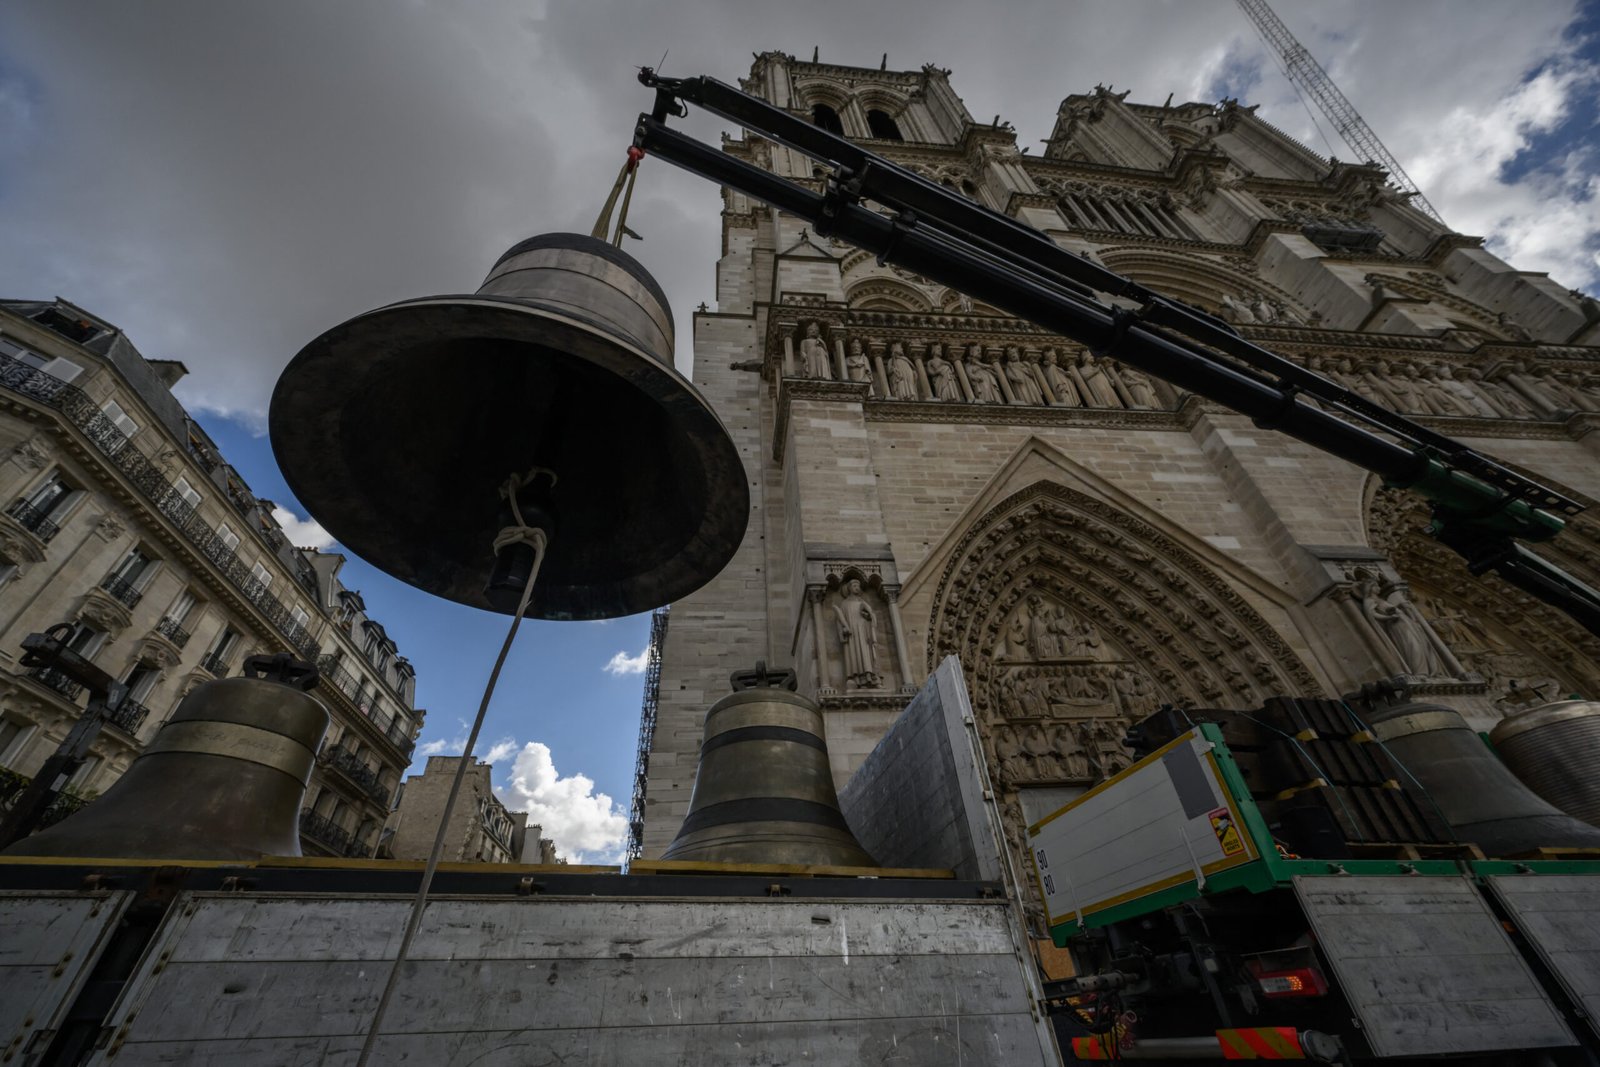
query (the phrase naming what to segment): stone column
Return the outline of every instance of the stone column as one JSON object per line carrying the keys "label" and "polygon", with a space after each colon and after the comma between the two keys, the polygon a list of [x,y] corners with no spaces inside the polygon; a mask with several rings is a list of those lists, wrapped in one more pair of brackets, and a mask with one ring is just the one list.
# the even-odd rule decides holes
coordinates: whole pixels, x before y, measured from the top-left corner
{"label": "stone column", "polygon": [[781,370],[781,376],[789,377],[798,376],[798,372],[793,337],[786,331],[783,337],[783,364]]}
{"label": "stone column", "polygon": [[817,695],[831,695],[834,691],[831,685],[831,664],[828,653],[823,605],[826,590],[822,588],[807,589],[806,597],[811,606],[817,677]]}
{"label": "stone column", "polygon": [[1017,402],[1011,390],[1009,382],[1005,372],[1004,348],[985,351],[988,366],[995,374],[1003,400],[1006,405],[1015,405]]}
{"label": "stone column", "polygon": [[887,399],[893,396],[889,388],[886,370],[883,357],[886,345],[884,341],[877,341],[869,343],[869,353],[871,372],[874,376],[874,384],[873,395],[879,398]]}
{"label": "stone column", "polygon": [[914,353],[911,357],[916,368],[917,378],[920,384],[923,398],[934,399],[935,395],[924,363],[926,347]]}
{"label": "stone column", "polygon": [[975,402],[973,390],[967,377],[965,366],[965,355],[963,351],[946,356],[954,365],[957,379],[966,402],[971,403]]}
{"label": "stone column", "polygon": [[834,342],[835,348],[835,381],[845,382],[849,380],[845,362],[845,343],[843,337],[836,337]]}
{"label": "stone column", "polygon": [[887,604],[896,651],[899,661],[899,672],[901,677],[903,690],[915,692],[917,684],[911,673],[910,662],[903,623],[898,605],[899,586],[885,586],[882,591]]}
{"label": "stone column", "polygon": [[1024,357],[1030,369],[1039,384],[1047,404],[1051,406],[1063,406],[1055,394],[1040,361],[1042,357],[1040,353],[1025,352]]}

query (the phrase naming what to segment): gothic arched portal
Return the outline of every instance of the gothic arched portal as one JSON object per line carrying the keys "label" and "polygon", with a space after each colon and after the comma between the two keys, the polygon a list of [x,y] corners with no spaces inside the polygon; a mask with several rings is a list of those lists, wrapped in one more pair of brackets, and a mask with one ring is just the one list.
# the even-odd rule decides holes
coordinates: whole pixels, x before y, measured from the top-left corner
{"label": "gothic arched portal", "polygon": [[[1386,554],[1411,588],[1412,601],[1466,670],[1480,675],[1488,685],[1488,699],[1504,711],[1565,698],[1573,694],[1600,699],[1600,640],[1563,613],[1519,590],[1491,573],[1473,577],[1460,557],[1422,531],[1429,520],[1425,503],[1413,494],[1382,488],[1374,477],[1369,484],[1365,518],[1370,546]],[[1585,583],[1600,587],[1600,523],[1585,513],[1571,520],[1561,536],[1535,550]],[[1580,495],[1561,488],[1565,494],[1588,504]]]}

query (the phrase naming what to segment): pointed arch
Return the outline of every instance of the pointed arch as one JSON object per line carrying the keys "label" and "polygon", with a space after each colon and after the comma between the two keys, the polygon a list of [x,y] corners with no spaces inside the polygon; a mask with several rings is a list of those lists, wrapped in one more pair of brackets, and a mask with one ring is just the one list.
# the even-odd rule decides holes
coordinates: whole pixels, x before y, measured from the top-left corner
{"label": "pointed arch", "polygon": [[1277,632],[1224,579],[1173,538],[1131,514],[1056,482],[1039,481],[1003,499],[975,521],[950,554],[932,599],[926,662],[957,654],[968,671],[975,708],[991,716],[999,714],[997,655],[1007,626],[1030,596],[1047,597],[1094,623],[1154,685],[1157,700],[1216,706],[1247,706],[1272,693],[1321,694],[1320,682]]}
{"label": "pointed arch", "polygon": [[[1474,577],[1458,555],[1423,532],[1430,518],[1424,500],[1412,493],[1385,489],[1374,475],[1366,486],[1365,513],[1368,544],[1386,555],[1411,588],[1412,600],[1466,669],[1482,676],[1489,687],[1489,700],[1504,711],[1565,698],[1573,693],[1600,700],[1600,640],[1566,615],[1489,573]],[[1534,550],[1591,586],[1600,586],[1600,524],[1589,511],[1570,519],[1567,529],[1553,541]],[[1583,495],[1551,482],[1553,488],[1592,508],[1596,505]]]}
{"label": "pointed arch", "polygon": [[1213,259],[1145,247],[1112,247],[1101,248],[1097,254],[1106,267],[1123,274],[1165,295],[1220,314],[1224,295],[1236,299],[1253,291],[1287,307],[1297,309],[1303,321],[1305,313],[1293,295],[1256,275],[1237,270]]}

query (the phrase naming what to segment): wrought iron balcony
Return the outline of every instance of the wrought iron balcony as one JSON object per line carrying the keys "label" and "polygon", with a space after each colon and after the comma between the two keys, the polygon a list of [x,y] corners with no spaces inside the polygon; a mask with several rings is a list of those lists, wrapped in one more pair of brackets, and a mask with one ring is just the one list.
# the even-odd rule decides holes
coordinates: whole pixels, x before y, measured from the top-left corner
{"label": "wrought iron balcony", "polygon": [[29,675],[45,685],[74,700],[83,694],[84,686],[73,680],[64,673],[54,668],[41,667],[30,669]]}
{"label": "wrought iron balcony", "polygon": [[326,764],[337,770],[379,804],[387,806],[390,798],[376,771],[343,745],[336,745],[328,749],[324,757]]}
{"label": "wrought iron balcony", "polygon": [[146,705],[125,698],[116,711],[107,716],[107,722],[117,727],[130,735],[135,735],[150,713]]}
{"label": "wrought iron balcony", "polygon": [[350,833],[329,819],[310,809],[303,809],[300,816],[300,828],[302,835],[330,850],[336,855],[342,855],[351,846],[351,837]]}
{"label": "wrought iron balcony", "polygon": [[[314,659],[320,651],[309,633],[294,618],[290,607],[255,582],[230,545],[199,517],[195,509],[146,455],[134,447],[85,391],[0,352],[0,386],[60,412],[140,492],[179,529],[182,535],[223,573],[305,659]],[[56,525],[21,500],[7,509],[20,523],[45,541],[56,533]]]}
{"label": "wrought iron balcony", "polygon": [[143,591],[135,587],[132,583],[116,574],[110,574],[102,581],[101,588],[122,604],[130,608],[135,607],[143,596]]}
{"label": "wrought iron balcony", "polygon": [[19,499],[6,510],[20,525],[43,541],[47,542],[52,539],[59,530],[58,526],[41,511],[30,504],[25,500]]}
{"label": "wrought iron balcony", "polygon": [[199,665],[203,668],[219,678],[226,677],[228,668],[226,657],[218,653],[213,652],[202,659]]}
{"label": "wrought iron balcony", "polygon": [[190,638],[190,634],[180,626],[178,621],[170,617],[164,617],[157,624],[155,628],[158,633],[167,638],[177,647],[182,649]]}

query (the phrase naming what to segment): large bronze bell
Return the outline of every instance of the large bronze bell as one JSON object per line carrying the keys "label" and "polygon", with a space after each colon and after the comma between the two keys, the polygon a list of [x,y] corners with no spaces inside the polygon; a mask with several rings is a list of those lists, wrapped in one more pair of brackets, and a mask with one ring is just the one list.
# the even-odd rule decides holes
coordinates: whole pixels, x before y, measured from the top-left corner
{"label": "large bronze bell", "polygon": [[1542,848],[1600,848],[1600,830],[1561,811],[1534,793],[1503,764],[1455,709],[1412,699],[1405,687],[1386,682],[1369,685],[1349,698],[1392,757],[1411,773],[1426,795],[1420,800],[1433,803],[1462,842],[1476,844],[1489,856],[1514,856]]}
{"label": "large bronze bell", "polygon": [[745,686],[712,706],[706,717],[700,758],[688,814],[677,836],[663,854],[663,860],[727,863],[797,864],[835,866],[876,866],[856,840],[841,814],[828,758],[821,712],[814,703],[791,690],[795,679],[790,671],[781,685],[771,685],[764,669],[734,675],[734,686]]}
{"label": "large bronze bell", "polygon": [[495,560],[492,543],[509,519],[498,494],[509,475],[545,468],[556,477],[541,508],[553,529],[529,615],[552,619],[601,619],[644,611],[687,595],[708,581],[732,558],[748,522],[747,474],[731,438],[708,404],[673,367],[673,322],[663,290],[631,256],[594,237],[556,232],[520,242],[499,259],[476,294],[411,299],[366,313],[329,330],[304,348],[283,373],[273,395],[269,423],[273,448],[293,493],[336,539],[357,555],[409,584],[460,603],[509,613],[521,583],[510,583],[511,595],[486,593]]}
{"label": "large bronze bell", "polygon": [[300,688],[267,679],[242,677],[205,682],[188,695],[126,772],[100,798],[58,824],[11,845],[5,855],[192,860],[250,860],[266,855],[299,856],[299,809],[329,717],[322,703]]}

